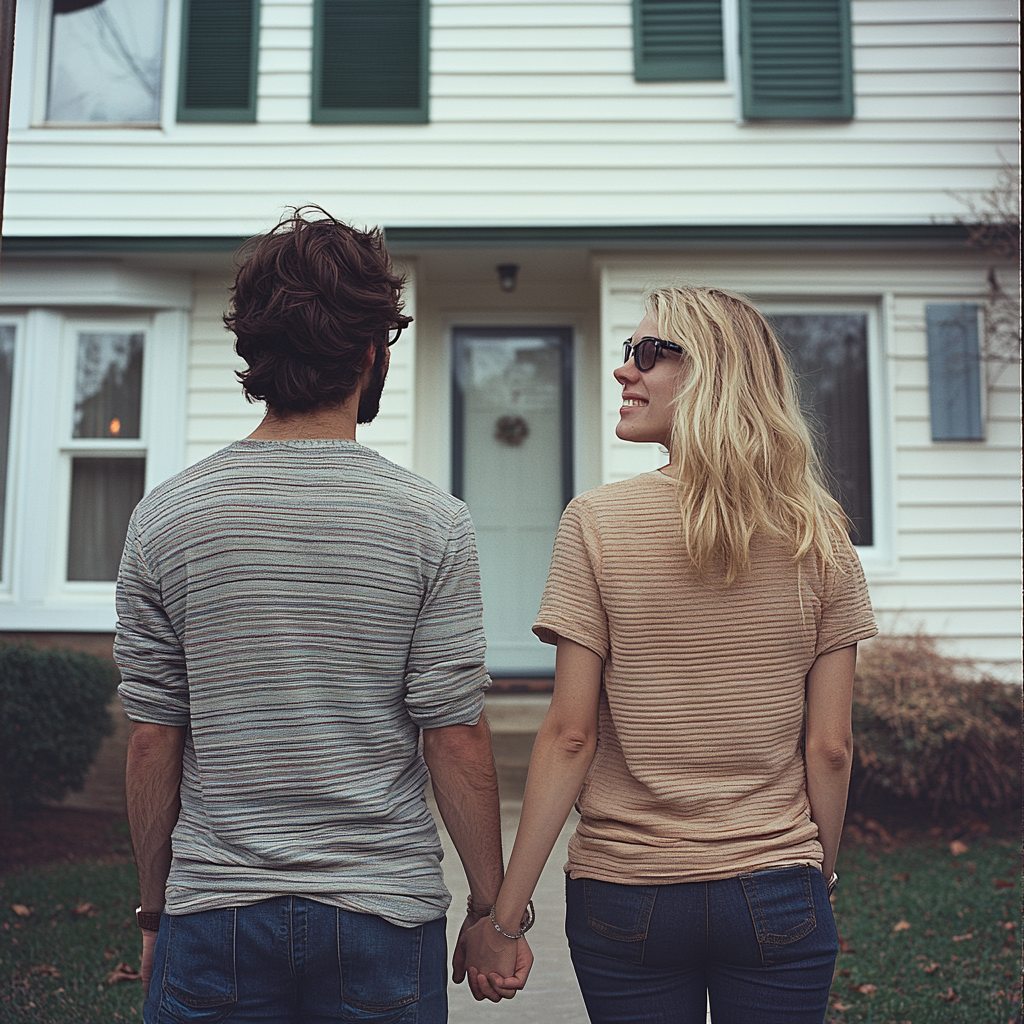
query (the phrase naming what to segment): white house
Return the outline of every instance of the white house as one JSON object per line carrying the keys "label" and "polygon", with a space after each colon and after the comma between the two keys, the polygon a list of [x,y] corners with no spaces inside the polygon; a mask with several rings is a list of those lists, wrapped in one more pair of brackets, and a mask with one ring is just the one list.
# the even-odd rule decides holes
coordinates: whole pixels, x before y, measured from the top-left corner
{"label": "white house", "polygon": [[[314,202],[347,221],[382,225],[408,278],[407,309],[416,321],[396,346],[382,414],[360,439],[468,500],[480,537],[491,670],[498,675],[546,675],[551,653],[530,635],[559,512],[571,494],[659,465],[659,453],[615,441],[618,389],[611,377],[650,286],[683,281],[742,290],[773,315],[795,359],[828,447],[830,468],[858,527],[857,541],[883,629],[926,632],[1018,679],[1021,647],[1019,374],[981,360],[988,253],[967,247],[956,220],[1017,153],[1017,6],[1009,0],[120,0],[22,0],[18,3],[0,309],[0,510],[3,516],[0,635],[110,634],[115,621],[112,583],[129,510],[146,488],[252,430],[262,411],[244,402],[232,372],[240,365],[222,323],[236,245],[274,223],[286,207]],[[1003,286],[1016,286],[1016,265],[1004,265]]]}

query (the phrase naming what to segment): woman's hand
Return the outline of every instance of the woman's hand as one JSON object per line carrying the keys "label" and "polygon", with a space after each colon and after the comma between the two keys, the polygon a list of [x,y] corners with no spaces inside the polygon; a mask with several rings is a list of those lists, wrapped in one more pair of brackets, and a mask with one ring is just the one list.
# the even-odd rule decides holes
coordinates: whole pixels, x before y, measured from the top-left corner
{"label": "woman's hand", "polygon": [[464,962],[467,968],[470,988],[475,999],[479,1001],[485,999],[497,1002],[504,998],[511,998],[524,987],[533,963],[533,955],[525,938],[508,939],[497,932],[488,917],[465,929],[460,938],[464,951]]}

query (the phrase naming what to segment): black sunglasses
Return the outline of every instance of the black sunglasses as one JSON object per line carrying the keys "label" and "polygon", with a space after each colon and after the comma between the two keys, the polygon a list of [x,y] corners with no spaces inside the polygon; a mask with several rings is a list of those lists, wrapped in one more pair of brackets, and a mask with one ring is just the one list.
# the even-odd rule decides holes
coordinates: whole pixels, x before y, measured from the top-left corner
{"label": "black sunglasses", "polygon": [[628,363],[632,357],[637,369],[643,373],[653,368],[662,350],[666,350],[682,354],[686,350],[678,344],[665,340],[652,337],[644,337],[634,345],[631,338],[625,341],[623,347],[623,364]]}
{"label": "black sunglasses", "polygon": [[395,328],[391,328],[388,333],[387,346],[390,347],[395,344],[401,335],[404,329],[403,327],[397,327]]}

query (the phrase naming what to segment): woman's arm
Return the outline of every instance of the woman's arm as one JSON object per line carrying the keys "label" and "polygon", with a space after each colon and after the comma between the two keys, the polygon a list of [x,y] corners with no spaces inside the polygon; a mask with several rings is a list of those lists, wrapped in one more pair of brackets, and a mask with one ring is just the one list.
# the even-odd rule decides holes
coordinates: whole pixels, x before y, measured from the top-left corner
{"label": "woman's arm", "polygon": [[[533,747],[520,822],[505,878],[497,899],[495,917],[503,931],[516,934],[529,901],[546,862],[580,790],[593,759],[597,740],[598,701],[601,687],[602,661],[598,655],[573,641],[560,637],[557,646],[555,686],[551,704]],[[514,987],[489,984],[487,975],[498,975],[509,981],[508,965],[514,961],[516,943],[499,935],[487,918],[467,932],[466,962],[469,967],[470,985],[476,998],[495,999],[514,994]]]}
{"label": "woman's arm", "polygon": [[805,742],[806,780],[812,819],[818,828],[818,838],[824,852],[822,872],[829,879],[834,870],[844,820],[852,762],[853,745],[851,721],[852,696],[857,648],[853,645],[819,656],[813,664],[806,679],[807,712]]}

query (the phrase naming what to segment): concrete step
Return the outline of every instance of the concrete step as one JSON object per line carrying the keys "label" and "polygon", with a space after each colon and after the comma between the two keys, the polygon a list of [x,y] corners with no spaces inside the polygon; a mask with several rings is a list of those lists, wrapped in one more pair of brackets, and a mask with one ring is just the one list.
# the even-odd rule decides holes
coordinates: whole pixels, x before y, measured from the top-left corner
{"label": "concrete step", "polygon": [[550,704],[551,693],[514,694],[488,693],[485,697],[485,710],[491,730],[493,748],[499,783],[499,790],[502,801],[521,801],[524,792],[529,762],[534,740]]}

